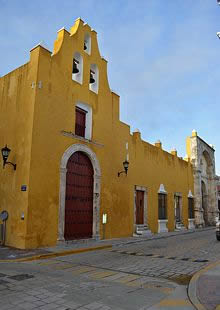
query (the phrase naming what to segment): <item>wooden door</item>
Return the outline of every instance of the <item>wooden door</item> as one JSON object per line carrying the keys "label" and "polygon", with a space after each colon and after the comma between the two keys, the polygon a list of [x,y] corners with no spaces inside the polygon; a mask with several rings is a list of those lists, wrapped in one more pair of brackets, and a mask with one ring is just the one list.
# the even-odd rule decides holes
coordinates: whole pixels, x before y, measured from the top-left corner
{"label": "wooden door", "polygon": [[64,236],[65,240],[77,239],[84,238],[92,238],[93,216],[93,168],[90,159],[84,153],[80,152],[75,152],[69,159],[67,164],[66,187],[65,212],[65,229]]}
{"label": "wooden door", "polygon": [[144,191],[137,190],[136,193],[136,224],[144,224]]}

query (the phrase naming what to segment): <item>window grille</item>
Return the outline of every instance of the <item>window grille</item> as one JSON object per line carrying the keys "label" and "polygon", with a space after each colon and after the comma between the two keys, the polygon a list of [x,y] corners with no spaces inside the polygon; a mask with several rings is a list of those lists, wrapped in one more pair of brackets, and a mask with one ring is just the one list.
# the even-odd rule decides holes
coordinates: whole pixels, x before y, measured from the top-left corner
{"label": "window grille", "polygon": [[188,215],[190,219],[193,218],[194,218],[194,199],[190,197],[189,199],[188,197]]}
{"label": "window grille", "polygon": [[159,193],[158,196],[158,218],[161,219],[167,219],[167,195],[165,194]]}

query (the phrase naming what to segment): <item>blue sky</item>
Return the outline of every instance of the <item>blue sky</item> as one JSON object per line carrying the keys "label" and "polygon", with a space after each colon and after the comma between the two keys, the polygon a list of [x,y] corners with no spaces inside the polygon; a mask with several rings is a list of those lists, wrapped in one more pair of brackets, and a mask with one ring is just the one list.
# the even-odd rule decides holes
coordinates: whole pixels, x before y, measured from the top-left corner
{"label": "blue sky", "polygon": [[215,146],[216,154],[216,172],[220,175],[220,135],[219,131],[220,117],[220,86],[220,42],[215,33],[220,30],[220,6],[216,5],[216,0],[136,0],[81,0],[75,1],[41,0],[35,1],[19,0],[0,0],[0,72],[1,76],[21,65],[29,60],[29,51],[34,45],[43,40],[51,50],[58,30],[64,26],[68,30],[73,24],[75,19],[80,17],[98,32],[100,53],[108,60],[108,75],[111,88],[121,96],[121,120],[129,124],[132,130],[138,128],[141,132],[142,138],[152,144],[160,138],[165,150],[170,151],[174,146],[177,150],[179,156],[185,156],[185,140],[194,128],[206,142]]}

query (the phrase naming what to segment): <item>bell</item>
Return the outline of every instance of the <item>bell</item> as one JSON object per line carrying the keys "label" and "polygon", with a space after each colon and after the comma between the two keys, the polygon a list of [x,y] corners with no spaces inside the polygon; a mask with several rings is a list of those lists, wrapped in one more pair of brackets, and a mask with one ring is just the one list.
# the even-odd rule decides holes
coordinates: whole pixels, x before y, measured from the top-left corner
{"label": "bell", "polygon": [[78,70],[77,65],[74,59],[73,61],[73,68],[72,73],[75,74],[79,72],[79,68]]}
{"label": "bell", "polygon": [[95,78],[94,80],[93,75],[91,71],[90,72],[90,84],[96,83],[95,82]]}
{"label": "bell", "polygon": [[87,50],[87,47],[85,41],[84,44],[84,50]]}

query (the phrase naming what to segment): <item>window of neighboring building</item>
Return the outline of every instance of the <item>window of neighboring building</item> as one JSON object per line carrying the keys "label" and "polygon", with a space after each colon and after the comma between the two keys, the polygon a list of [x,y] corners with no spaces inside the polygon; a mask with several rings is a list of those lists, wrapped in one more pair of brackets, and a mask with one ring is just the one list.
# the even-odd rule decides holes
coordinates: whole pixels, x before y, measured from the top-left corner
{"label": "window of neighboring building", "polygon": [[164,193],[158,193],[158,216],[159,220],[162,219],[167,219],[167,195]]}
{"label": "window of neighboring building", "polygon": [[86,115],[87,111],[84,110],[77,106],[76,105],[75,128],[75,134],[82,137],[85,137],[86,121]]}
{"label": "window of neighboring building", "polygon": [[194,199],[192,197],[188,197],[188,215],[190,219],[193,219],[194,217]]}

